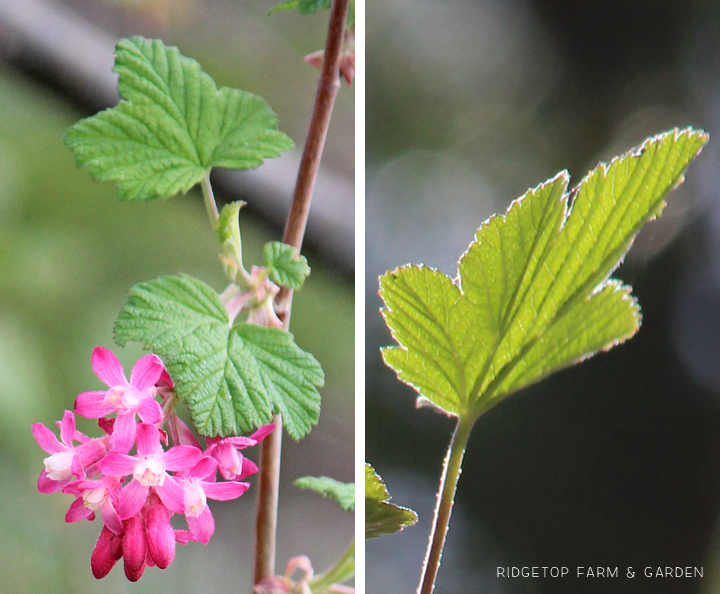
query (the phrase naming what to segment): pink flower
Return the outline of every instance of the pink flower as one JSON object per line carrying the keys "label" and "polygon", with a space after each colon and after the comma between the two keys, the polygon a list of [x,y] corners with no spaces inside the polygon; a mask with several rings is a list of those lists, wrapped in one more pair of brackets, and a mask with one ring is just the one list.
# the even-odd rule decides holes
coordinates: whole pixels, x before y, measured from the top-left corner
{"label": "pink flower", "polygon": [[[61,441],[58,441],[54,433],[44,425],[40,423],[33,424],[32,429],[33,435],[42,449],[51,455],[44,459],[45,470],[42,471],[38,480],[38,491],[42,493],[57,492],[73,481],[73,475],[77,478],[85,478],[87,470],[100,460],[108,451],[107,439],[89,439],[75,429],[75,417],[71,411],[65,411],[60,427]],[[85,443],[77,447],[73,444],[73,440]]]}
{"label": "pink flower", "polygon": [[92,368],[96,374],[110,389],[106,391],[91,391],[82,393],[76,398],[75,409],[78,414],[88,418],[101,418],[117,411],[117,415],[110,440],[111,450],[125,453],[131,450],[136,437],[136,427],[135,414],[145,423],[156,424],[162,421],[162,409],[154,399],[157,392],[155,385],[162,378],[167,381],[163,362],[155,355],[146,355],[139,359],[132,370],[130,381],[126,379],[121,363],[111,351],[102,347],[95,347],[92,356]]}
{"label": "pink flower", "polygon": [[220,473],[227,480],[241,480],[258,472],[257,466],[251,461],[243,457],[238,451],[258,444],[275,429],[275,424],[269,424],[261,427],[249,437],[228,437],[224,438],[216,437],[207,439],[208,448],[206,453],[212,456],[217,462]]}
{"label": "pink flower", "polygon": [[217,467],[217,463],[213,458],[205,457],[189,471],[182,473],[179,479],[184,491],[185,506],[184,511],[190,532],[196,536],[198,541],[203,544],[207,544],[215,530],[214,519],[207,504],[207,498],[223,501],[235,499],[244,493],[250,487],[249,483],[237,482],[230,482],[216,483],[215,478]]}
{"label": "pink flower", "polygon": [[102,519],[106,527],[118,535],[122,534],[123,526],[115,508],[115,502],[120,485],[120,480],[115,477],[102,476],[101,479],[76,481],[68,485],[63,489],[63,493],[76,495],[77,499],[70,507],[66,515],[66,522],[75,522],[84,519],[94,520],[95,511],[100,511]]}
{"label": "pink flower", "polygon": [[151,489],[155,491],[168,509],[176,513],[184,513],[183,489],[176,478],[168,474],[168,470],[176,472],[188,470],[197,464],[202,457],[201,451],[195,447],[182,445],[173,447],[164,452],[160,442],[161,436],[160,430],[152,424],[141,423],[137,431],[137,457],[122,453],[110,453],[97,465],[102,473],[121,478],[132,474],[133,479],[121,490],[117,510],[121,520],[126,520],[138,514],[147,500]]}

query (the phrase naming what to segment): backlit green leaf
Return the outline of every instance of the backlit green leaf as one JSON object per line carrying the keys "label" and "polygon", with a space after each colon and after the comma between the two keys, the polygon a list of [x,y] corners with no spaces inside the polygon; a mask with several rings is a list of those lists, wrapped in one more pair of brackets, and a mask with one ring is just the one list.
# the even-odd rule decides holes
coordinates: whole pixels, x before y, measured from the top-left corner
{"label": "backlit green leaf", "polygon": [[203,179],[212,167],[243,169],[258,167],[267,158],[276,157],[292,148],[292,141],[277,129],[277,116],[262,98],[244,91],[224,87],[218,90],[216,85],[195,60],[182,56],[177,48],[164,46],[161,41],[136,37],[122,40],[116,46],[115,70],[119,75],[119,91],[122,99],[118,105],[79,122],[68,130],[64,142],[75,154],[77,166],[87,167],[94,178],[118,181],[119,198],[126,200],[148,200],[158,197],[166,198],[188,190]]}
{"label": "backlit green leaf", "polygon": [[324,378],[319,362],[296,345],[291,334],[281,329],[243,323],[230,327],[227,311],[217,293],[205,283],[186,275],[161,277],[153,281],[138,284],[131,289],[128,301],[119,314],[115,326],[115,339],[121,347],[130,342],[139,342],[162,358],[175,384],[177,395],[186,402],[198,432],[205,436],[245,434],[270,421],[273,413],[282,413],[284,426],[294,439],[305,436],[318,421],[320,409],[320,396],[316,388],[323,386]]}
{"label": "backlit green leaf", "polygon": [[454,280],[435,270],[422,266],[405,266],[380,277],[380,294],[385,304],[383,315],[398,345],[383,350],[384,362],[423,397],[450,414],[474,419],[504,397],[557,371],[630,338],[640,325],[639,308],[628,287],[607,279],[630,247],[641,226],[662,212],[665,194],[681,182],[684,169],[708,139],[704,133],[690,129],[671,131],[649,139],[639,148],[594,169],[571,194],[567,192],[568,176],[564,171],[514,202],[504,216],[494,216],[480,227],[473,242],[460,260],[458,278]]}
{"label": "backlit green leaf", "polygon": [[313,491],[327,497],[334,499],[344,511],[353,511],[355,508],[355,483],[343,483],[331,478],[322,476],[318,477],[306,476],[295,480],[294,484],[300,488]]}
{"label": "backlit green leaf", "polygon": [[390,495],[380,476],[375,471],[371,465],[366,463],[365,468],[365,539],[399,531],[408,526],[414,525],[417,521],[417,514],[412,510],[389,503]]}

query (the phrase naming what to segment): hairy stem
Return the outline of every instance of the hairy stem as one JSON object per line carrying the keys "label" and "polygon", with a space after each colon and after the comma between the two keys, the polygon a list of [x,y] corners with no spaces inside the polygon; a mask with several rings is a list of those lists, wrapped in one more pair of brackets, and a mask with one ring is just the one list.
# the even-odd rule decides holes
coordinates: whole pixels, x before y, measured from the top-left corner
{"label": "hairy stem", "polygon": [[[287,218],[283,241],[300,250],[303,240],[314,186],[335,98],[340,87],[339,70],[349,0],[333,0],[331,9],[323,63],[309,128],[299,170],[291,207]],[[256,526],[254,580],[255,584],[274,574],[278,495],[282,430],[282,419],[278,414],[272,418],[277,428],[262,443]],[[289,327],[292,291],[282,289],[278,296],[277,301],[285,329]]]}
{"label": "hairy stem", "polygon": [[213,191],[210,182],[210,171],[208,171],[206,176],[202,180],[201,184],[204,202],[213,230],[217,227],[219,216],[219,214]]}
{"label": "hairy stem", "polygon": [[433,591],[448,528],[457,485],[461,472],[462,461],[469,436],[474,424],[473,420],[459,419],[446,456],[438,493],[436,508],[426,556],[418,589],[418,594],[431,594]]}

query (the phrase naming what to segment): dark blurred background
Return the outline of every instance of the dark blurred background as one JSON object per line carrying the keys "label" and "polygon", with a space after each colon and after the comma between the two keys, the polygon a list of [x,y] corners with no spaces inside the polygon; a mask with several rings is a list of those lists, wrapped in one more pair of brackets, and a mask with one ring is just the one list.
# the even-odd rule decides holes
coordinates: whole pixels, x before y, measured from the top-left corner
{"label": "dark blurred background", "polygon": [[[235,502],[211,502],[217,532],[208,545],[179,546],[174,563],[165,571],[149,568],[136,586],[126,581],[121,564],[99,582],[90,573],[90,555],[100,530],[100,520],[65,525],[64,518],[72,496],[38,494],[35,485],[46,455],[33,440],[29,427],[36,421],[52,427],[81,391],[102,389],[89,363],[96,344],[114,349],[129,372],[141,352],[138,348],[118,349],[112,339],[112,324],[132,284],[164,274],[190,273],[221,291],[226,285],[218,258],[219,246],[211,231],[199,192],[144,204],[118,203],[114,184],[94,182],[86,171],[77,169],[61,140],[68,126],[116,102],[112,47],[120,37],[139,34],[162,39],[198,61],[220,84],[236,86],[262,95],[280,116],[280,128],[296,141],[297,150],[251,173],[213,178],[218,201],[245,199],[249,205],[241,214],[246,266],[260,262],[264,241],[279,239],[315,94],[318,71],[303,62],[304,55],[323,47],[328,13],[301,18],[296,11],[268,17],[274,1],[216,0],[0,0],[0,593],[14,593],[249,592],[252,575],[256,476],[248,493]],[[291,327],[300,346],[316,355],[327,375],[320,424],[300,443],[284,438],[277,571],[282,574],[287,558],[306,553],[320,571],[336,560],[353,538],[353,518],[332,502],[292,487],[292,480],[304,475],[328,475],[343,481],[354,481],[354,329],[352,236],[354,145],[354,92],[343,85],[336,103],[317,202],[312,206],[310,235],[305,251],[313,272],[302,291],[296,292]],[[85,421],[79,427],[91,435],[100,435],[98,428]],[[255,460],[258,452],[245,450]]]}
{"label": "dark blurred background", "polygon": [[[457,260],[481,222],[530,188],[566,168],[577,183],[600,160],[610,158],[669,128],[692,125],[710,132],[711,142],[689,169],[687,181],[671,195],[664,216],[645,229],[616,275],[633,286],[643,311],[643,326],[635,339],[505,400],[478,421],[467,450],[436,593],[710,593],[720,591],[720,170],[720,5],[714,0],[673,1],[461,0],[377,0],[367,5],[367,377],[366,456],[386,481],[395,502],[418,510],[419,525],[367,543],[367,592],[394,593],[415,591],[425,550],[439,474],[454,423],[428,409],[414,410],[414,393],[383,366],[377,349],[391,340],[378,312],[377,276],[406,262],[425,263],[454,276]],[[617,579],[496,579],[497,566],[551,566],[620,567]],[[704,578],[644,578],[645,567],[703,567]],[[624,578],[628,565],[637,571],[635,579]]]}

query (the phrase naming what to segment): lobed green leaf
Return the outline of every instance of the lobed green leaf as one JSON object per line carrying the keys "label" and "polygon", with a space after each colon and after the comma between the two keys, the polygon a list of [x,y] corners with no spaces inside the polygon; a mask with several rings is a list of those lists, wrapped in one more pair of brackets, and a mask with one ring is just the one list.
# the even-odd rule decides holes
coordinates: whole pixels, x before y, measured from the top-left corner
{"label": "lobed green leaf", "polygon": [[310,268],[305,257],[300,255],[297,249],[289,245],[277,241],[265,243],[264,252],[264,257],[270,279],[278,285],[292,289],[297,289],[301,288],[305,280],[310,273]]}
{"label": "lobed green leaf", "polygon": [[74,152],[78,166],[87,167],[93,178],[118,181],[118,196],[124,200],[148,200],[158,197],[166,198],[188,190],[203,179],[212,167],[244,169],[260,166],[264,159],[276,157],[292,148],[292,141],[277,129],[277,116],[262,98],[244,91],[224,87],[218,90],[216,85],[195,60],[182,56],[176,47],[165,47],[161,41],[135,37],[121,40],[116,47],[115,71],[119,74],[119,91],[122,99],[118,105],[79,122],[68,130],[64,143]]}
{"label": "lobed green leaf", "polygon": [[344,511],[354,511],[355,507],[355,483],[343,483],[331,478],[322,476],[318,477],[307,476],[295,479],[294,484],[300,488],[313,491],[327,498],[334,499]]}
{"label": "lobed green leaf", "polygon": [[137,341],[161,357],[174,381],[178,397],[186,402],[199,433],[208,436],[248,433],[258,426],[271,422],[273,413],[282,413],[284,426],[293,438],[298,439],[307,434],[319,419],[320,396],[317,390],[325,381],[319,362],[296,345],[291,334],[281,329],[242,323],[230,327],[227,311],[218,294],[206,284],[188,275],[164,277],[135,285],[115,324],[115,340],[121,346]]}
{"label": "lobed green leaf", "polygon": [[409,509],[389,503],[390,495],[383,481],[370,464],[365,463],[365,538],[371,538],[399,531],[406,527],[413,525],[417,522],[417,514]]}
{"label": "lobed green leaf", "polygon": [[684,170],[708,139],[705,133],[690,129],[670,131],[647,140],[642,146],[593,170],[571,193],[567,193],[568,175],[564,171],[512,203],[505,216],[493,216],[478,229],[475,240],[460,260],[458,278],[454,280],[439,272],[423,266],[405,266],[380,277],[380,295],[384,303],[383,316],[398,346],[383,349],[385,363],[395,370],[401,380],[415,388],[418,393],[449,414],[475,418],[504,397],[557,371],[630,338],[640,326],[639,308],[628,287],[607,279],[630,247],[641,226],[662,212],[665,194],[681,182]]}

